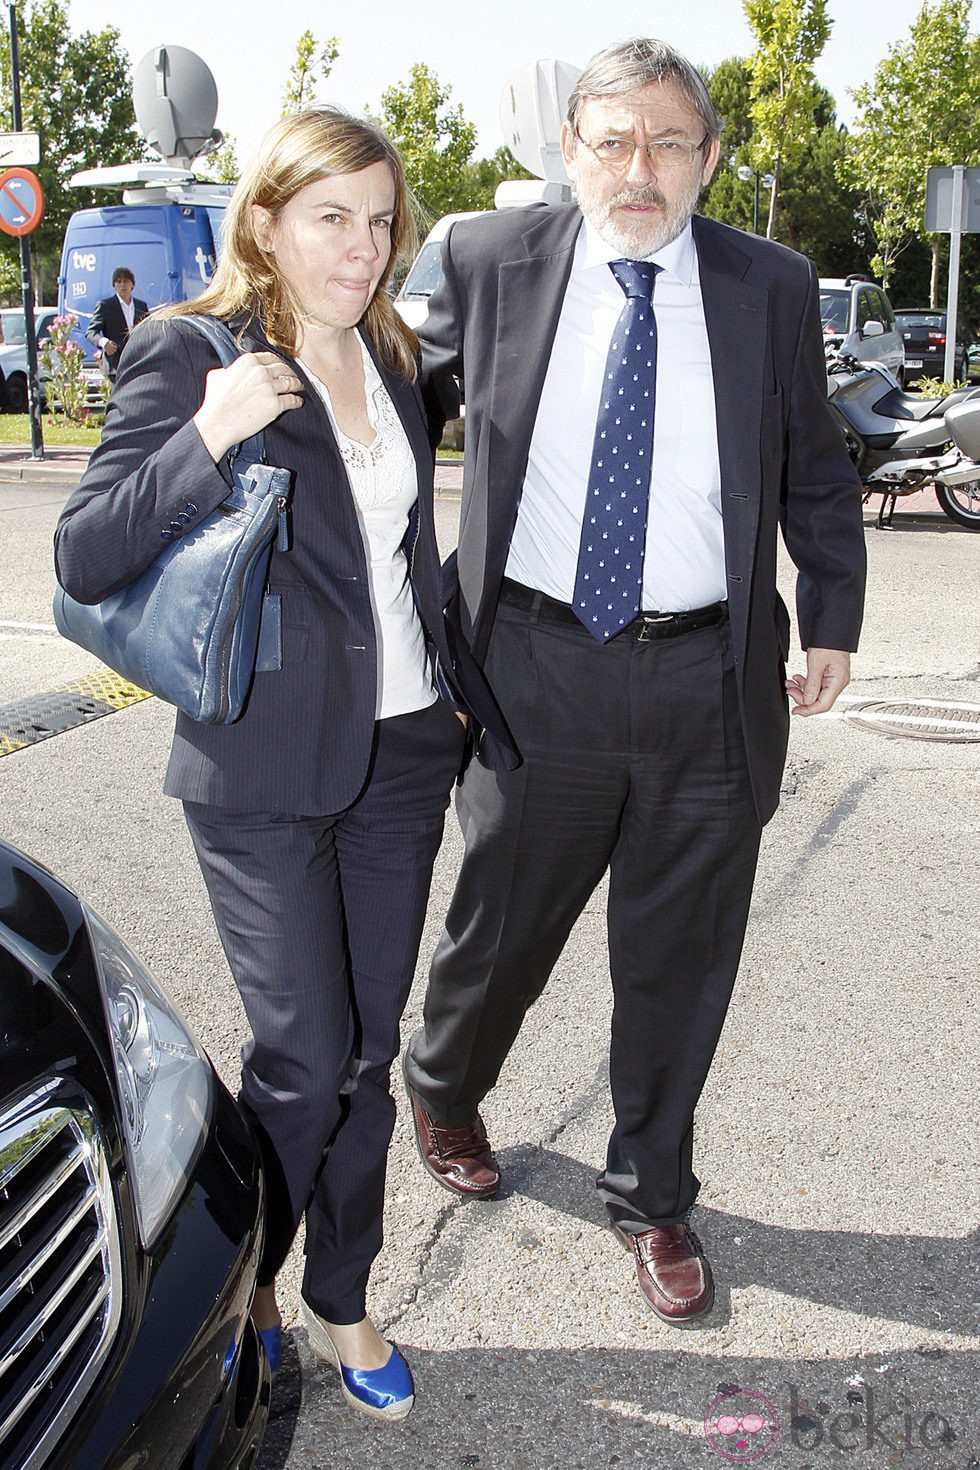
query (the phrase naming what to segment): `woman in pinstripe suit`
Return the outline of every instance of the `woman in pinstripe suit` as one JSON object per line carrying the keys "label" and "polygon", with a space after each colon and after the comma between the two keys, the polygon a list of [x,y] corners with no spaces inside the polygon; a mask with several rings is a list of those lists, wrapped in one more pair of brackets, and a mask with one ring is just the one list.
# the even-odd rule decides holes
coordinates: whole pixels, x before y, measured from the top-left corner
{"label": "woman in pinstripe suit", "polygon": [[[393,312],[385,286],[396,257],[414,244],[409,199],[399,158],[380,130],[332,109],[318,107],[285,119],[267,135],[228,208],[225,250],[208,292],[135,331],[110,404],[104,438],[59,524],[55,547],[60,581],[80,600],[99,601],[149,566],[173,523],[190,530],[227,495],[224,460],[231,446],[264,427],[268,460],[294,471],[290,550],[274,552],[269,587],[281,595],[281,668],[257,673],[246,711],[234,726],[202,726],[179,714],[165,790],[182,800],[223,944],[253,1031],[243,1055],[241,1097],[255,1123],[267,1165],[268,1229],[253,1316],[275,1361],[282,1341],[274,1281],[305,1212],[306,1232],[302,1308],[314,1348],[337,1363],[346,1399],[369,1414],[402,1419],[414,1402],[411,1375],[398,1350],[380,1337],[366,1313],[365,1286],[380,1244],[385,1162],[395,1114],[388,1077],[416,961],[431,874],[450,788],[463,756],[464,724],[437,685],[435,666],[452,670],[480,722],[494,724],[495,707],[463,650],[446,646],[432,506],[432,465],[416,378],[416,339]],[[221,370],[204,340],[181,324],[182,310],[210,312],[236,329],[245,355]]]}

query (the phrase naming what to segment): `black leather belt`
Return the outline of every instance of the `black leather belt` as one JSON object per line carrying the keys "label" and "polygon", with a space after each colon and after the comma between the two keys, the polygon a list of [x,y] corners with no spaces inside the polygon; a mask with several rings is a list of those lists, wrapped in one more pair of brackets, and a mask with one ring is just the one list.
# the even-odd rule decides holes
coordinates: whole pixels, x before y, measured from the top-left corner
{"label": "black leather belt", "polygon": [[[644,642],[670,638],[708,627],[720,625],[727,616],[727,602],[721,601],[706,607],[675,613],[643,612],[616,637],[624,637],[628,634],[638,642]],[[571,606],[505,577],[502,582],[498,602],[534,614],[541,621],[586,631]]]}

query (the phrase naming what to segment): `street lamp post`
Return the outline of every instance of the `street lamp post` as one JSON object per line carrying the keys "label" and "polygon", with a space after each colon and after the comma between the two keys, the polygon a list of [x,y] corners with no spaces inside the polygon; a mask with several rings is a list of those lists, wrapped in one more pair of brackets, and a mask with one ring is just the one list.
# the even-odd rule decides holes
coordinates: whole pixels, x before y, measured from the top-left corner
{"label": "street lamp post", "polygon": [[738,178],[744,182],[754,179],[753,229],[753,233],[758,235],[759,227],[760,181],[762,186],[771,189],[774,184],[774,176],[768,173],[761,175],[759,171],[747,165],[740,165],[737,170]]}

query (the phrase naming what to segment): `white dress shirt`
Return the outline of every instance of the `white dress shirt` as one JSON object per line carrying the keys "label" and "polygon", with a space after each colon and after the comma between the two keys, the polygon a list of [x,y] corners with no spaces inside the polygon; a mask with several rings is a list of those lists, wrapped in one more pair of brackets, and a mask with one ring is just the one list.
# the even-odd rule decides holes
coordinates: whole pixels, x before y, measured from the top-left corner
{"label": "white dress shirt", "polygon": [[368,418],[377,435],[367,447],[344,433],[337,424],[327,387],[301,358],[300,365],[316,387],[326,407],[350,481],[368,565],[378,653],[378,688],[376,717],[380,719],[428,708],[438,697],[427,658],[423,630],[413,596],[404,544],[410,513],[418,497],[416,461],[399,416],[366,347],[360,342],[364,370]]}
{"label": "white dress shirt", "polygon": [[[657,373],[651,487],[644,561],[643,610],[673,612],[709,605],[726,597],[719,463],[712,371],[693,234],[689,223],[679,237],[647,258],[661,266],[653,296],[658,335]],[[533,431],[527,469],[505,575],[568,604],[572,599],[598,407],[609,344],[626,299],[609,268],[609,261],[621,258],[585,220],[578,240]]]}
{"label": "white dress shirt", "polygon": [[[127,303],[117,292],[115,295],[123,314],[127,329],[131,332],[134,326],[135,314],[135,302],[133,298]],[[104,348],[109,341],[114,340],[102,335],[99,339],[99,346]]]}

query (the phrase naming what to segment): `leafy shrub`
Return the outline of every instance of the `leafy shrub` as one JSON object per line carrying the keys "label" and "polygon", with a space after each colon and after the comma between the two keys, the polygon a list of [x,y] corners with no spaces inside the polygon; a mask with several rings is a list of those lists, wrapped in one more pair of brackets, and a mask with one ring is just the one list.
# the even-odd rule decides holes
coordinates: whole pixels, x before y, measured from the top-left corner
{"label": "leafy shrub", "polygon": [[81,423],[85,414],[85,401],[86,385],[82,373],[84,354],[78,343],[71,338],[71,333],[78,321],[77,315],[69,312],[54,319],[50,325],[49,334],[40,344],[42,365],[48,376],[45,390],[49,408],[74,423]]}

